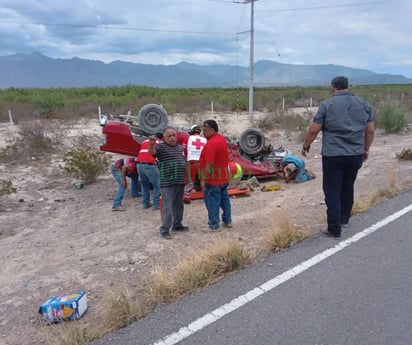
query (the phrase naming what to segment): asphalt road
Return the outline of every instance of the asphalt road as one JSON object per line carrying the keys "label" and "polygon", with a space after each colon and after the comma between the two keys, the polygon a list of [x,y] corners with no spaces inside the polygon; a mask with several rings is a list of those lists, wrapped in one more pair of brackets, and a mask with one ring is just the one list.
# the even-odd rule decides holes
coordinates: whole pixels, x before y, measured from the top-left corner
{"label": "asphalt road", "polygon": [[253,266],[231,275],[202,291],[194,293],[171,305],[160,307],[145,318],[94,343],[96,345],[141,345],[145,344],[168,345],[250,345],[270,344],[289,345],[412,345],[412,189],[360,215],[353,217],[351,227],[346,229],[342,238],[338,240],[316,235],[283,252],[271,256]]}

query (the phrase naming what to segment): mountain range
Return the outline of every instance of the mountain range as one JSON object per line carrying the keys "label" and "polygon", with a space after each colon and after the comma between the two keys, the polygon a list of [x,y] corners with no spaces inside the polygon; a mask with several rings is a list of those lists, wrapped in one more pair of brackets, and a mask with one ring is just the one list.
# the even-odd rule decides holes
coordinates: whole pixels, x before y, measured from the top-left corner
{"label": "mountain range", "polygon": [[[184,87],[245,87],[249,85],[249,67],[229,65],[200,65],[184,62],[173,65],[157,65],[114,61],[110,63],[94,60],[81,59],[76,57],[70,59],[50,58],[39,53],[23,54],[19,53],[0,57],[0,88],[45,88],[94,87],[120,86],[131,84],[165,88]],[[367,70],[330,64],[326,65],[295,65],[263,60],[254,63],[254,86],[308,86],[329,85],[332,78],[338,75],[346,75],[352,85],[385,84],[412,84],[412,80],[402,75],[380,74]]]}

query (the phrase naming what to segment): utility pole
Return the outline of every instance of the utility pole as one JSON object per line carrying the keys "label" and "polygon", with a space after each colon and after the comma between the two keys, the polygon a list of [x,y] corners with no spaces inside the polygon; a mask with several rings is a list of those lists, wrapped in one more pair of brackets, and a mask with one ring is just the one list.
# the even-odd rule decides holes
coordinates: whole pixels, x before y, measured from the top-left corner
{"label": "utility pole", "polygon": [[251,5],[250,40],[250,50],[249,73],[249,122],[252,128],[253,126],[253,106],[254,102],[253,98],[254,74],[254,2],[259,0],[247,0],[237,1],[233,0],[232,2],[245,4],[250,3]]}

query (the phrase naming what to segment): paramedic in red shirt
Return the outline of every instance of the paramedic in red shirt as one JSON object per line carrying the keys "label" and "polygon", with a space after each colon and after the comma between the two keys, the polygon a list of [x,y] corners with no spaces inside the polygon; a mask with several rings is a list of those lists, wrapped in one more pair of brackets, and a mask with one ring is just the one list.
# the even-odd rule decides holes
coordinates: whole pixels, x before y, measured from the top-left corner
{"label": "paramedic in red shirt", "polygon": [[[146,209],[150,208],[153,205],[153,210],[160,210],[160,181],[159,172],[156,160],[154,156],[150,154],[148,150],[149,144],[149,139],[145,139],[142,143],[139,153],[136,159],[137,163],[137,169],[140,176],[142,197],[143,208]],[[158,145],[163,137],[163,133],[157,133],[156,136],[155,146]],[[150,184],[153,188],[153,204],[150,201]]]}
{"label": "paramedic in red shirt", "polygon": [[191,194],[195,183],[198,176],[199,164],[199,158],[204,146],[206,145],[207,139],[201,136],[201,129],[199,125],[194,125],[190,128],[189,135],[182,144],[186,158],[187,162],[187,172],[185,188],[184,193],[184,204],[191,204]]}
{"label": "paramedic in red shirt", "polygon": [[206,120],[203,124],[203,131],[204,135],[208,140],[202,151],[200,157],[200,173],[202,189],[204,194],[204,199],[208,214],[208,224],[211,231],[220,231],[220,207],[222,210],[222,216],[223,226],[230,228],[232,227],[231,208],[230,200],[227,189],[230,181],[230,176],[228,167],[229,159],[228,145],[225,137],[218,133],[218,126],[215,120]]}

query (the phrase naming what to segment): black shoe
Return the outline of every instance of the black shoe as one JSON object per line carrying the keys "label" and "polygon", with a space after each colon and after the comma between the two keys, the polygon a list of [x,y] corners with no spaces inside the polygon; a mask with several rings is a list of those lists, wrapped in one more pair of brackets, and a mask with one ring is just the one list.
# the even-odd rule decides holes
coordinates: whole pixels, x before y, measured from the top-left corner
{"label": "black shoe", "polygon": [[162,238],[167,239],[165,240],[170,240],[172,239],[172,235],[171,237],[170,233],[161,233]]}
{"label": "black shoe", "polygon": [[173,226],[172,231],[189,231],[189,227],[188,226],[180,225],[181,226],[174,227]]}
{"label": "black shoe", "polygon": [[184,200],[184,204],[191,204],[191,200]]}

